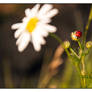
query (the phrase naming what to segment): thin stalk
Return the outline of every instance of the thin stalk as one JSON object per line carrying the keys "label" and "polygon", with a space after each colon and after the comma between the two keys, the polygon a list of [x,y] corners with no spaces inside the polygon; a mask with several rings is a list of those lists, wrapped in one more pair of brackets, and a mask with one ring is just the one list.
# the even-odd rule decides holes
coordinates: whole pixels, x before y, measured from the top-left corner
{"label": "thin stalk", "polygon": [[86,88],[86,80],[85,76],[86,74],[85,67],[85,63],[84,59],[85,61],[85,56],[83,55],[81,59],[82,68],[81,71],[81,84],[82,88]]}
{"label": "thin stalk", "polygon": [[70,53],[69,53],[68,49],[65,49],[66,53],[67,53],[68,57],[70,57]]}
{"label": "thin stalk", "polygon": [[83,35],[83,45],[85,45],[86,40],[87,32],[91,23],[92,17],[92,5],[90,11],[88,21],[85,28]]}
{"label": "thin stalk", "polygon": [[79,39],[78,41],[77,41],[80,48],[79,49],[79,57],[81,58],[83,51],[84,50],[80,41]]}
{"label": "thin stalk", "polygon": [[82,51],[82,46],[80,42],[80,40],[77,41],[80,48]]}
{"label": "thin stalk", "polygon": [[62,41],[56,34],[50,33],[50,36],[54,38],[61,44],[62,44]]}
{"label": "thin stalk", "polygon": [[[63,48],[63,44],[62,46],[63,42],[62,41],[56,34],[50,33],[50,36],[56,39],[61,45]],[[69,53],[68,49],[65,49],[66,54],[67,52],[68,57],[70,57],[70,53]]]}
{"label": "thin stalk", "polygon": [[86,76],[85,64],[85,60],[84,49],[82,47],[82,43],[81,45],[80,40],[76,41],[78,42],[80,49],[79,48],[79,53],[81,60],[81,84],[82,88],[86,88],[86,81],[85,74]]}
{"label": "thin stalk", "polygon": [[75,51],[71,48],[70,47],[70,51],[79,59],[79,57]]}

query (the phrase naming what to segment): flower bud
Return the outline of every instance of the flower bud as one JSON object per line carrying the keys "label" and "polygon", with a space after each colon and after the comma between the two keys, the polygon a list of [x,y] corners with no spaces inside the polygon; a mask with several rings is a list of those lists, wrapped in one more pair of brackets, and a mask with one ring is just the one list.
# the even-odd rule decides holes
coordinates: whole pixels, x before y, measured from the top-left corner
{"label": "flower bud", "polygon": [[88,48],[91,48],[92,46],[92,41],[88,41],[86,44],[87,49]]}
{"label": "flower bud", "polygon": [[68,41],[64,41],[63,45],[65,49],[69,48],[70,46],[70,42]]}

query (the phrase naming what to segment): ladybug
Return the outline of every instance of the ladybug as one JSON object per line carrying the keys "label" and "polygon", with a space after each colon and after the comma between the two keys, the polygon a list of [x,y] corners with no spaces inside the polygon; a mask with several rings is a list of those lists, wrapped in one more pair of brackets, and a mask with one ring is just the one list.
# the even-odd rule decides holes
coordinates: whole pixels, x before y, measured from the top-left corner
{"label": "ladybug", "polygon": [[82,35],[82,32],[79,30],[75,32],[75,34],[79,39]]}
{"label": "ladybug", "polygon": [[76,31],[71,33],[71,36],[72,40],[78,41],[77,40],[82,36],[82,32],[79,30]]}

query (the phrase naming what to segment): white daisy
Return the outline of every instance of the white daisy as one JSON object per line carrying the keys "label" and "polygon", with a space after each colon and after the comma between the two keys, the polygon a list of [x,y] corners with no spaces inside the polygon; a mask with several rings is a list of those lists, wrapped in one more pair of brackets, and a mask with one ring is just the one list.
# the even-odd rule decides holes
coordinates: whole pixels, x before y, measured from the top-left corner
{"label": "white daisy", "polygon": [[31,9],[29,9],[29,8],[25,10],[25,15],[27,15],[23,18],[22,23],[19,23],[13,24],[11,28],[13,29],[17,29],[14,35],[15,37],[16,39],[17,37],[16,45],[18,46],[18,50],[21,52],[28,46],[29,42],[32,42],[35,50],[38,51],[40,51],[41,47],[41,45],[43,45],[47,42],[44,39],[44,37],[47,37],[50,31],[51,33],[56,32],[56,27],[49,24],[47,24],[51,22],[51,18],[55,16],[58,12],[58,10],[56,9],[52,9],[53,7],[52,5],[46,4],[42,6],[40,10],[39,11],[40,5],[38,4],[36,5]]}

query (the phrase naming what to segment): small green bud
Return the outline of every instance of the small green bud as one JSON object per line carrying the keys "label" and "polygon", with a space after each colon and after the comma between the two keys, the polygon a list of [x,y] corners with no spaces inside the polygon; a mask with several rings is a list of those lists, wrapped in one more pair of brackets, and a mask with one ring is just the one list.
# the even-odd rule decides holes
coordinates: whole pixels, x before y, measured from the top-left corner
{"label": "small green bud", "polygon": [[70,46],[70,42],[68,41],[64,41],[63,46],[65,49],[69,48]]}
{"label": "small green bud", "polygon": [[92,46],[92,41],[88,41],[86,44],[87,49],[88,48],[91,48]]}

